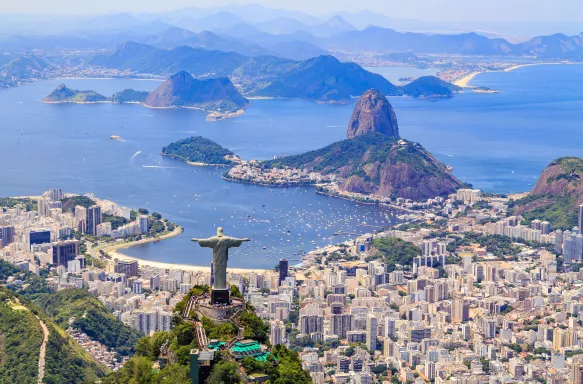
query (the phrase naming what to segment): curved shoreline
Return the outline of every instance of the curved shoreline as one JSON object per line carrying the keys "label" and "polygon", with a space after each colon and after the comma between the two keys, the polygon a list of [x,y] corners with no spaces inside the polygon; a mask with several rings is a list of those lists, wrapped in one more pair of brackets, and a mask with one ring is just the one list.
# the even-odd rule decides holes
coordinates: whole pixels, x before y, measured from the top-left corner
{"label": "curved shoreline", "polygon": [[[109,255],[113,259],[136,261],[142,266],[147,266],[155,268],[168,269],[179,269],[187,271],[200,272],[205,272],[210,273],[211,268],[207,266],[200,266],[184,264],[178,264],[142,259],[124,254],[117,251],[140,245],[166,240],[179,235],[183,232],[183,228],[177,225],[175,230],[159,237],[144,239],[128,243],[114,244],[100,250]],[[248,273],[252,272],[263,273],[268,271],[260,268],[255,269],[235,268],[228,268],[229,272],[240,273]]]}
{"label": "curved shoreline", "polygon": [[497,70],[488,70],[478,71],[472,72],[465,76],[453,82],[454,85],[464,88],[472,88],[469,84],[476,76],[483,73],[494,72],[508,72],[525,67],[545,65],[579,65],[583,64],[583,63],[573,62],[543,62],[539,63],[531,63],[517,64],[503,69]]}
{"label": "curved shoreline", "polygon": [[155,237],[151,237],[135,241],[129,242],[121,242],[110,245],[98,250],[98,251],[102,251],[105,253],[115,253],[120,254],[118,250],[129,248],[139,245],[165,240],[179,235],[183,232],[183,228],[177,225],[176,225],[174,230],[163,235]]}

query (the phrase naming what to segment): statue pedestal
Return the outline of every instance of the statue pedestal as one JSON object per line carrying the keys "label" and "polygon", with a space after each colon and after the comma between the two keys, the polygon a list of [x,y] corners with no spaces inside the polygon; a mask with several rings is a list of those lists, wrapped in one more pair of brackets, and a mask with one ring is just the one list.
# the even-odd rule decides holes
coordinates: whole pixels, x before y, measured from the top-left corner
{"label": "statue pedestal", "polygon": [[229,304],[230,298],[230,293],[228,289],[215,289],[213,288],[211,292],[211,297],[210,304]]}

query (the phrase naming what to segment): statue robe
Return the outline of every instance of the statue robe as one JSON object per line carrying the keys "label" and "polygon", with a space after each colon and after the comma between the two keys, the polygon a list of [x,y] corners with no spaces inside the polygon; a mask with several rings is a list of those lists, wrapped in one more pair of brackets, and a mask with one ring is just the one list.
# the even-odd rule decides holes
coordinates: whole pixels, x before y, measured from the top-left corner
{"label": "statue robe", "polygon": [[213,288],[219,290],[227,289],[226,274],[228,255],[228,249],[234,247],[238,247],[243,243],[244,239],[238,239],[225,236],[219,237],[218,235],[210,238],[198,240],[200,247],[213,248],[214,283]]}

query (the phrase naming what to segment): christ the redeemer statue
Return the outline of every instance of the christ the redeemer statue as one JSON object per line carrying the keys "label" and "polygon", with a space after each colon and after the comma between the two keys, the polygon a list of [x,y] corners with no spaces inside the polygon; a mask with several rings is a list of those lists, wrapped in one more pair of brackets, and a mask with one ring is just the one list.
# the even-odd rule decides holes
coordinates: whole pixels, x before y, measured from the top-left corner
{"label": "christ the redeemer statue", "polygon": [[213,252],[214,282],[211,297],[212,304],[218,303],[225,304],[229,303],[229,293],[226,280],[227,271],[228,251],[229,248],[238,247],[244,242],[250,241],[251,240],[246,238],[242,239],[232,238],[224,235],[222,227],[218,227],[216,236],[205,239],[199,239],[193,238],[192,241],[198,243],[201,247],[212,248]]}

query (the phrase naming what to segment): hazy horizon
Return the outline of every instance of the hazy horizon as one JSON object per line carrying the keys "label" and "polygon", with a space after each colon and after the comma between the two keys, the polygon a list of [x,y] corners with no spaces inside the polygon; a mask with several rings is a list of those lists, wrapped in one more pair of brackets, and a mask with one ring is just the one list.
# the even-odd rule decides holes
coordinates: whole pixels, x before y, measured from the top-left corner
{"label": "hazy horizon", "polygon": [[162,2],[131,0],[105,0],[90,3],[73,0],[54,0],[49,2],[44,0],[28,0],[3,4],[0,14],[12,14],[64,16],[77,15],[97,15],[121,13],[130,13],[134,14],[171,12],[189,7],[210,9],[218,7],[257,4],[270,8],[297,11],[316,16],[342,12],[356,13],[362,11],[368,11],[384,14],[393,18],[398,18],[435,21],[516,22],[544,22],[548,23],[561,22],[583,22],[583,2],[576,0],[540,1],[517,0],[513,1],[501,0],[492,0],[488,2],[473,2],[469,4],[467,0],[411,0],[407,2],[392,0],[363,0],[356,2],[349,0],[323,0],[316,2],[309,0],[298,0],[292,4],[283,0],[215,0],[211,6],[207,1],[193,0],[169,0]]}

